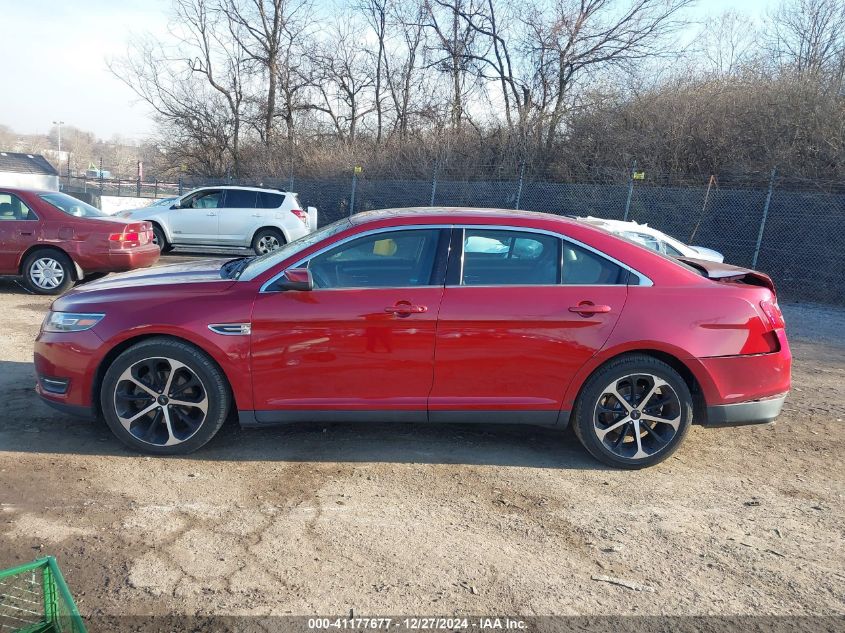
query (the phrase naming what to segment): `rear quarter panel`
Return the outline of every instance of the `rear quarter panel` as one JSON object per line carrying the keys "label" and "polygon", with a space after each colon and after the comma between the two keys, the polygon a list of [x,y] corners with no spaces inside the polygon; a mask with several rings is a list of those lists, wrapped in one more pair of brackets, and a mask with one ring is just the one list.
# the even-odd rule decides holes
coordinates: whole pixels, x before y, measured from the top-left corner
{"label": "rear quarter panel", "polygon": [[789,389],[789,367],[791,358],[785,336],[780,336],[781,352],[754,355],[748,352],[767,331],[759,301],[773,296],[767,288],[718,283],[702,279],[702,283],[680,286],[631,287],[625,309],[604,348],[583,367],[572,382],[564,400],[564,408],[573,406],[581,385],[593,371],[606,361],[622,353],[637,351],[656,351],[668,354],[680,360],[694,375],[708,404],[719,404],[749,400],[785,392]]}

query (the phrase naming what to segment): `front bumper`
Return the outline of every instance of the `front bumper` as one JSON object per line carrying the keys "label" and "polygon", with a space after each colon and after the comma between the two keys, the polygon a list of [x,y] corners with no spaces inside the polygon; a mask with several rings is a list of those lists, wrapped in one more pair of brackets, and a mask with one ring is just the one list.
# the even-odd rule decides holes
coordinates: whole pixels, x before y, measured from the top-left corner
{"label": "front bumper", "polygon": [[777,396],[751,401],[709,406],[706,408],[707,416],[703,426],[710,427],[721,427],[771,423],[780,413],[787,396],[785,393]]}
{"label": "front bumper", "polygon": [[93,408],[89,406],[75,405],[55,400],[45,393],[40,384],[36,387],[36,391],[43,402],[52,408],[66,415],[84,418],[94,418],[96,414]]}

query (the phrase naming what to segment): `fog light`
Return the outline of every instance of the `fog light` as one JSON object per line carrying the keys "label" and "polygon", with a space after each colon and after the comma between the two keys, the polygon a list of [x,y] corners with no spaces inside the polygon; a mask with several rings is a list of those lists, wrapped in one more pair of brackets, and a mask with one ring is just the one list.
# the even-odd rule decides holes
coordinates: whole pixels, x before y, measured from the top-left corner
{"label": "fog light", "polygon": [[40,380],[42,387],[46,392],[62,395],[67,393],[69,383],[69,379],[55,378],[51,378],[41,377]]}

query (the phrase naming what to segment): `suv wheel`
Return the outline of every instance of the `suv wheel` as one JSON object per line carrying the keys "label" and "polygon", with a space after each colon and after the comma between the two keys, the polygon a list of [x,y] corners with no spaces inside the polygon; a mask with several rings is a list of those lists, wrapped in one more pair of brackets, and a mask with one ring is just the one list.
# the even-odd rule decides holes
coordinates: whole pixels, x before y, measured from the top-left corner
{"label": "suv wheel", "polygon": [[50,295],[60,294],[69,289],[74,282],[73,275],[74,268],[72,262],[68,256],[58,251],[50,249],[39,249],[28,255],[22,266],[23,282],[26,288],[35,294]]}
{"label": "suv wheel", "polygon": [[263,255],[278,249],[286,243],[284,236],[278,229],[265,228],[258,231],[253,238],[252,247],[257,255]]}
{"label": "suv wheel", "polygon": [[591,455],[611,466],[629,469],[636,469],[654,465],[668,458],[678,447],[686,434],[691,423],[693,410],[692,396],[684,380],[672,367],[650,356],[633,355],[619,358],[602,367],[587,380],[580,394],[573,413],[573,423],[576,436]]}
{"label": "suv wheel", "polygon": [[227,417],[231,401],[230,392],[225,377],[208,355],[192,345],[169,339],[156,338],[141,342],[122,353],[107,370],[101,387],[100,402],[105,420],[112,431],[122,442],[134,449],[155,454],[185,454],[196,450],[208,442],[217,432]]}

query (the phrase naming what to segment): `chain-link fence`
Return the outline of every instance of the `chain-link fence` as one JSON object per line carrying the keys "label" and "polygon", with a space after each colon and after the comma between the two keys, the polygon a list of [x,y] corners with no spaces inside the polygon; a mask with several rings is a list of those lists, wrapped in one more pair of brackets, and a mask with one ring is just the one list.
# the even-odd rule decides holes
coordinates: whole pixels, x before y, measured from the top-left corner
{"label": "chain-link fence", "polygon": [[[462,206],[523,209],[558,214],[632,220],[650,225],[684,242],[721,251],[727,263],[756,268],[773,276],[782,298],[845,304],[840,284],[845,276],[845,184],[795,181],[776,173],[719,179],[713,176],[680,182],[667,176],[649,174],[632,169],[598,170],[595,181],[555,182],[552,177],[521,165],[508,174],[491,167],[467,178],[458,165],[435,164],[425,171],[418,165],[405,169],[399,166],[390,174],[368,174],[366,167],[324,177],[286,177],[244,180],[183,177],[170,183],[66,177],[62,181],[67,190],[92,192],[96,194],[158,198],[177,196],[199,186],[230,184],[254,185],[297,191],[303,204],[319,208],[321,225],[358,212],[381,208],[420,206]],[[428,170],[429,178],[419,177]]]}

